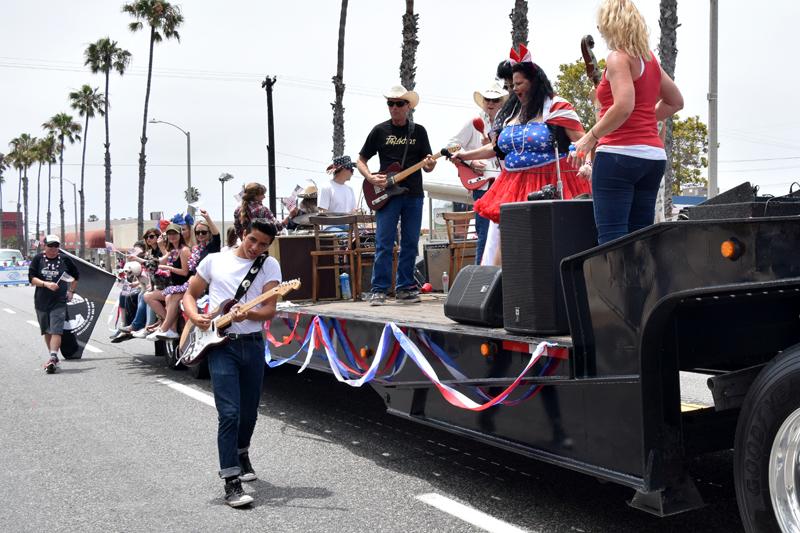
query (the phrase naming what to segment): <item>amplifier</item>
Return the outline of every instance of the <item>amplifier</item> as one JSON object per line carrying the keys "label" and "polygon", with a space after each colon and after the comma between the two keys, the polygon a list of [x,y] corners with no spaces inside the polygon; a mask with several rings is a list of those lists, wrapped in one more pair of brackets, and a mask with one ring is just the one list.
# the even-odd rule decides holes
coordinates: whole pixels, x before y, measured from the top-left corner
{"label": "amplifier", "polygon": [[431,283],[433,290],[438,291],[442,291],[442,272],[449,272],[450,264],[450,255],[448,246],[448,242],[432,242],[424,244],[424,255],[426,275],[429,283]]}
{"label": "amplifier", "polygon": [[592,200],[545,200],[503,204],[501,208],[501,249],[505,290],[503,297],[503,327],[508,331],[526,334],[567,334],[569,330],[564,301],[560,269],[560,263],[563,258],[586,250],[596,245],[596,232]]}
{"label": "amplifier", "polygon": [[457,322],[492,327],[501,327],[503,323],[502,278],[502,270],[496,266],[467,265],[458,273],[447,296],[444,307],[444,315]]}

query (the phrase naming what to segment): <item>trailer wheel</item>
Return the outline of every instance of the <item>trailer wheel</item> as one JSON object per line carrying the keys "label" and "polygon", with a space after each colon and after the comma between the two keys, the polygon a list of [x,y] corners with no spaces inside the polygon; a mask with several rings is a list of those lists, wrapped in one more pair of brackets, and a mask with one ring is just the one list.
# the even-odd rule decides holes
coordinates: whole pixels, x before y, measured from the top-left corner
{"label": "trailer wheel", "polygon": [[737,501],[745,530],[749,532],[766,532],[797,531],[800,524],[800,349],[795,348],[785,352],[764,368],[753,383],[745,400],[738,420],[734,448],[734,473]]}
{"label": "trailer wheel", "polygon": [[187,367],[190,375],[196,379],[209,379],[210,377],[207,360],[203,360],[198,364],[193,366]]}
{"label": "trailer wheel", "polygon": [[179,358],[180,352],[178,344],[178,340],[166,340],[166,359],[167,367],[171,369],[178,370],[187,368],[179,362]]}

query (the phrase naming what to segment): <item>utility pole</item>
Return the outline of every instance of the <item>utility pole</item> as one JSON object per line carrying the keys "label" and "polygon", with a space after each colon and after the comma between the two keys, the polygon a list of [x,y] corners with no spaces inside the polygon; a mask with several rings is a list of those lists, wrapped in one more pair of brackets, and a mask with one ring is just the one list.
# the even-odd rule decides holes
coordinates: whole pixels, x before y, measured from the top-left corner
{"label": "utility pole", "polygon": [[270,77],[268,75],[262,83],[262,88],[266,89],[267,103],[268,143],[268,183],[269,207],[272,213],[276,213],[276,187],[275,164],[275,151],[274,128],[272,95],[273,87],[276,82],[276,77]]}
{"label": "utility pole", "polygon": [[708,188],[708,199],[718,195],[717,167],[718,153],[718,127],[717,116],[718,84],[718,0],[710,0],[710,32],[709,55],[709,90],[708,94],[709,110],[709,143]]}

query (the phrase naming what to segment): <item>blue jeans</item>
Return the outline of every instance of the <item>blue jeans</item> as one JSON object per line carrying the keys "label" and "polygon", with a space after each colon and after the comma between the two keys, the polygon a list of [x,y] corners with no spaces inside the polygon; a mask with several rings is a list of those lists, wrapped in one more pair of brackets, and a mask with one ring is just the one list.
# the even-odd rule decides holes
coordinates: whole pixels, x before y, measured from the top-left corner
{"label": "blue jeans", "polygon": [[418,245],[421,226],[424,197],[394,196],[384,207],[376,212],[376,250],[372,276],[372,292],[386,293],[391,286],[392,278],[393,249],[396,239],[398,221],[400,224],[400,251],[398,264],[396,290],[410,290],[416,288],[416,282],[413,275],[418,249]]}
{"label": "blue jeans", "polygon": [[257,417],[265,366],[263,337],[257,337],[229,340],[226,344],[212,349],[208,357],[209,368],[218,416],[218,433],[217,437],[220,471],[220,477],[225,478],[239,475],[241,471],[238,457],[240,453],[248,450],[255,425]]}
{"label": "blue jeans", "polygon": [[147,311],[149,307],[144,301],[144,290],[139,293],[138,299],[137,310],[134,318],[131,324],[132,331],[136,331],[140,330],[146,326]]}
{"label": "blue jeans", "polygon": [[653,160],[602,152],[598,152],[595,157],[592,175],[592,189],[595,219],[598,233],[598,243],[603,244],[650,225],[654,222],[656,197],[666,164],[665,160]]}
{"label": "blue jeans", "polygon": [[[477,236],[477,242],[475,264],[480,265],[486,242],[489,225],[489,219],[483,217],[476,213],[475,214],[475,224]],[[476,201],[482,197],[489,189],[484,190],[473,190],[472,193],[473,199]]]}

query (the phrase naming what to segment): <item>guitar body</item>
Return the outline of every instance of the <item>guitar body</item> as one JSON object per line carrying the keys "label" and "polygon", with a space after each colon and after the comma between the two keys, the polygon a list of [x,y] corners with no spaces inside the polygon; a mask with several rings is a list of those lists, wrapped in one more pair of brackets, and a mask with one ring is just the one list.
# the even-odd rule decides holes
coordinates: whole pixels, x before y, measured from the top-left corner
{"label": "guitar body", "polygon": [[362,190],[368,206],[372,211],[380,210],[392,197],[404,194],[408,189],[397,185],[394,180],[394,176],[403,170],[399,163],[392,163],[388,168],[381,172],[386,175],[388,185],[384,188],[379,187],[364,179]]}
{"label": "guitar body", "polygon": [[492,180],[492,178],[484,176],[483,172],[477,171],[457,158],[453,158],[454,163],[455,162],[459,178],[463,186],[469,191],[479,189]]}
{"label": "guitar body", "polygon": [[223,344],[228,340],[224,332],[226,328],[218,328],[217,323],[217,319],[229,311],[233,304],[233,300],[225,300],[217,310],[211,313],[213,317],[210,327],[206,330],[202,330],[198,328],[191,322],[187,323],[182,333],[179,345],[180,354],[181,354],[179,362],[188,367],[195,366],[201,363],[207,357],[210,350],[214,347]]}

